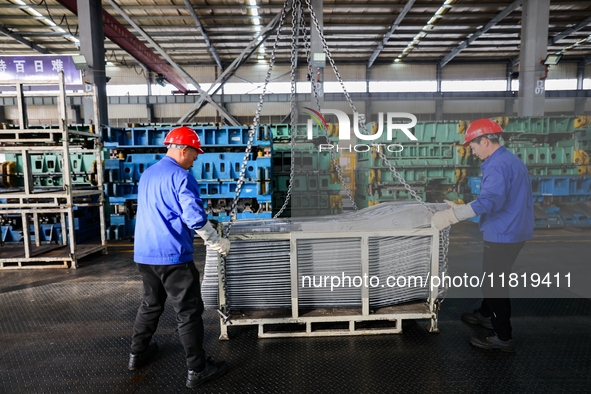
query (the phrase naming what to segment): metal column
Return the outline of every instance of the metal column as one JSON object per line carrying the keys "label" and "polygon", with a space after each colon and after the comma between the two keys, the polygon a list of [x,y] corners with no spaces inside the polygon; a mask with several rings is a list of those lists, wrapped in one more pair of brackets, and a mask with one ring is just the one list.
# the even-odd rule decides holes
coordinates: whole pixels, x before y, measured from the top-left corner
{"label": "metal column", "polygon": [[[96,89],[99,112],[100,119],[94,119],[94,123],[98,125],[108,125],[108,104],[106,90],[106,80],[105,61],[104,38],[102,8],[101,0],[77,0],[80,37],[80,53],[84,55],[89,65],[89,70],[86,70],[86,77],[89,83],[96,85]],[[94,116],[93,102],[91,98],[83,99],[84,106],[83,110],[85,123]]]}
{"label": "metal column", "polygon": [[522,19],[520,61],[520,69],[519,74],[520,80],[518,110],[518,116],[544,116],[545,88],[545,68],[543,62],[547,54],[549,12],[550,0],[524,0],[523,4]]}

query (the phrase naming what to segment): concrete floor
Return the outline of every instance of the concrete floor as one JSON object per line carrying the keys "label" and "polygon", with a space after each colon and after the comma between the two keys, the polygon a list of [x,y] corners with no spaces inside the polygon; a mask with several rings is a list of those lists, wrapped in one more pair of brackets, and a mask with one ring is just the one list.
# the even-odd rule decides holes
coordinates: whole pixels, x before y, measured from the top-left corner
{"label": "concrete floor", "polygon": [[[471,335],[485,335],[488,331],[460,322],[461,313],[479,306],[479,289],[451,288],[440,312],[439,335],[426,332],[427,321],[404,321],[403,334],[349,337],[257,339],[256,327],[235,327],[230,330],[231,341],[218,341],[219,325],[215,311],[205,312],[206,334],[204,346],[214,358],[226,360],[231,368],[228,375],[197,390],[210,393],[307,393],[358,392],[364,393],[423,392],[509,392],[543,392],[554,393],[591,392],[591,297],[589,293],[591,274],[591,230],[537,230],[534,239],[526,244],[515,266],[515,272],[522,274],[571,272],[571,287],[532,289],[515,289],[512,320],[517,353],[509,354],[472,348],[468,342]],[[162,348],[157,361],[133,373],[126,370],[132,324],[141,298],[141,281],[133,262],[132,243],[110,244],[108,255],[94,255],[82,260],[78,270],[0,271],[0,393],[99,393],[168,393],[189,391],[184,386],[186,371],[182,348],[175,330],[175,315],[168,305],[154,339]],[[449,256],[449,276],[480,275],[482,244],[477,226],[471,223],[460,223],[452,228]],[[194,260],[202,272],[204,261],[204,247],[197,245]]]}

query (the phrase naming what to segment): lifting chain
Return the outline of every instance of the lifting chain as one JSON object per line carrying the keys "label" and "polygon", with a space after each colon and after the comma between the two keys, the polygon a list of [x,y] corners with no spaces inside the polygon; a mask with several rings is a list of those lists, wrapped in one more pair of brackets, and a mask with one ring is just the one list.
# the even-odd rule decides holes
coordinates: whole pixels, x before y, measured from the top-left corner
{"label": "lifting chain", "polygon": [[[249,137],[237,187],[230,211],[230,220],[225,230],[225,237],[229,235],[234,221],[239,197],[244,181],[245,172],[252,148],[255,133],[259,126],[260,114],[276,57],[276,52],[281,30],[288,12],[290,2],[292,15],[291,38],[290,119],[291,137],[290,141],[291,153],[290,174],[288,191],[283,205],[274,218],[278,217],[285,209],[291,196],[294,175],[296,108],[296,85],[295,81],[297,66],[297,28],[301,27],[307,60],[308,70],[311,80],[317,110],[320,110],[319,94],[315,77],[312,71],[311,54],[311,46],[307,33],[305,19],[302,13],[300,0],[286,0],[283,6],[269,65],[253,122],[253,127],[249,132]],[[309,10],[311,19],[311,29],[315,28],[321,40],[323,48],[337,79],[341,86],[346,99],[354,114],[358,111],[345,87],[344,82],[337,68],[313,8],[310,0],[306,0],[306,4]],[[423,200],[401,176],[382,151],[377,152],[393,174],[415,200],[421,204],[428,212],[434,213],[433,209],[427,206]],[[341,166],[336,157],[335,149],[330,149],[332,161],[340,181],[353,205],[354,209],[358,210],[353,197],[343,178]],[[447,271],[448,257],[449,229],[445,229],[441,233],[443,244],[443,270]],[[359,128],[365,130],[365,117],[359,115]],[[328,129],[323,127],[327,144],[330,144]],[[225,271],[225,258],[222,258],[222,267]],[[443,294],[448,294],[446,288]]]}
{"label": "lifting chain", "polygon": [[290,150],[291,154],[290,159],[290,173],[288,190],[285,199],[281,208],[272,218],[278,218],[286,208],[291,197],[295,167],[295,130],[297,117],[296,110],[296,86],[297,56],[297,28],[299,25],[299,20],[305,21],[304,20],[301,10],[301,5],[300,1],[293,1],[292,6],[292,17],[291,40],[291,61],[290,84]]}
{"label": "lifting chain", "polygon": [[[344,94],[352,110],[356,113],[356,108],[345,88],[344,83],[336,66],[332,57],[323,33],[319,27],[319,23],[309,0],[305,0],[309,9],[311,17],[311,30],[313,24],[321,39],[323,47],[335,74],[342,87]],[[320,106],[318,89],[316,80],[312,69],[311,54],[311,45],[308,38],[305,26],[303,27],[304,43],[306,51],[308,70],[311,80],[312,88],[317,111],[321,110]],[[341,185],[344,189],[350,200],[355,211],[359,210],[358,209],[351,192],[343,178],[342,170],[334,149],[330,149],[331,159],[338,176]],[[325,126],[323,128],[325,137],[327,144],[331,145],[328,131]]]}
{"label": "lifting chain", "polygon": [[[312,22],[322,42],[323,48],[346,98],[353,113],[357,112],[354,104],[344,85],[343,79],[339,73],[324,36],[322,29],[320,29],[318,20],[311,4],[309,0],[305,0],[310,12]],[[393,174],[415,200],[431,213],[436,212],[430,208],[405,180],[391,163],[382,151],[378,150],[379,155]],[[448,263],[449,227],[440,232],[443,250],[443,271],[447,273]],[[357,209],[350,192],[346,186],[342,177],[341,172],[334,153],[334,149],[331,149],[332,158],[338,173],[340,180],[353,204],[356,211]],[[308,54],[308,61],[309,73],[313,79],[315,75],[311,72],[310,47],[305,35],[304,40]],[[359,115],[359,126],[360,130],[365,130],[365,118]],[[317,109],[319,109],[319,104],[318,93],[316,87],[316,83],[313,83],[314,93],[316,101]],[[447,287],[445,287],[443,293],[443,300],[447,294]],[[330,144],[327,131],[325,129],[326,135],[327,143]]]}
{"label": "lifting chain", "polygon": [[[238,201],[245,178],[246,168],[249,161],[255,134],[259,126],[260,115],[271,73],[275,61],[277,44],[280,36],[281,29],[286,18],[289,0],[285,1],[277,28],[277,33],[272,52],[268,70],[265,78],[265,82],[259,100],[256,111],[252,129],[249,130],[249,137],[238,181],[235,195],[232,202],[230,213],[230,220],[222,235],[225,237],[229,236],[235,218]],[[219,272],[221,276],[222,289],[224,296],[224,303],[220,305],[218,312],[223,317],[225,322],[229,322],[230,316],[229,311],[230,307],[228,301],[226,274],[226,256],[219,256]],[[295,101],[295,93],[293,101]]]}
{"label": "lifting chain", "polygon": [[[231,228],[236,218],[236,212],[238,201],[242,187],[244,183],[247,164],[249,161],[255,134],[259,126],[260,116],[265,95],[267,90],[267,86],[270,80],[271,74],[275,61],[277,46],[279,40],[282,27],[288,12],[288,6],[291,0],[286,0],[283,6],[277,28],[277,32],[271,56],[269,63],[269,67],[266,74],[264,83],[257,107],[252,128],[249,132],[249,137],[238,181],[235,195],[230,210],[230,220],[225,230],[224,236],[226,237],[230,234]],[[295,92],[293,90],[291,100],[293,109],[295,105]]]}

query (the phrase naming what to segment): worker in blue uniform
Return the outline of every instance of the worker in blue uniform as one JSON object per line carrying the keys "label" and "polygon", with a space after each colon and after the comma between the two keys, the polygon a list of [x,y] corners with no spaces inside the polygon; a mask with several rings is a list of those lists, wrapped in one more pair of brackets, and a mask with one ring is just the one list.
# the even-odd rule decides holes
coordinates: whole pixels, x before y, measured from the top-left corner
{"label": "worker in blue uniform", "polygon": [[[489,119],[480,119],[471,123],[466,132],[464,146],[469,146],[474,154],[484,161],[481,166],[482,174],[481,192],[475,201],[465,205],[448,202],[452,207],[448,210],[436,212],[432,219],[433,226],[441,230],[452,224],[480,214],[479,226],[484,239],[483,270],[486,274],[483,286],[483,300],[480,308],[470,313],[462,313],[462,320],[468,323],[480,325],[493,330],[495,334],[485,338],[473,337],[469,342],[476,347],[511,352],[515,351],[510,320],[511,314],[508,280],[513,265],[525,242],[533,237],[534,221],[533,201],[530,178],[527,168],[521,160],[499,143],[499,138],[503,132],[502,128],[495,122]],[[501,281],[503,277],[505,282],[503,287]]]}
{"label": "worker in blue uniform", "polygon": [[165,157],[144,172],[139,180],[134,247],[134,259],[142,278],[144,295],[135,320],[128,369],[134,370],[148,364],[158,354],[158,345],[151,342],[167,299],[171,301],[177,315],[179,338],[184,348],[188,368],[187,387],[192,388],[223,375],[227,370],[226,362],[215,362],[205,355],[203,348],[204,327],[202,315],[204,309],[200,288],[199,273],[193,261],[193,240],[195,231],[203,240],[206,245],[225,256],[230,250],[230,240],[220,237],[208,220],[198,189],[198,183],[189,171],[199,154],[203,153],[198,135],[190,128],[183,126],[170,131],[164,142],[168,149]]}

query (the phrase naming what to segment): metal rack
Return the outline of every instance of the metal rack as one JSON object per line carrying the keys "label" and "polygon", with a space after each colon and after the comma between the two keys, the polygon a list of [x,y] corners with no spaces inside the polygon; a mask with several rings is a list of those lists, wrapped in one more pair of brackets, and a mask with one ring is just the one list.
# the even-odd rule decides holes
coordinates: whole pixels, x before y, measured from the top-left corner
{"label": "metal rack", "polygon": [[[230,235],[232,248],[226,259],[222,259],[216,252],[208,248],[202,291],[206,309],[220,308],[220,339],[229,340],[228,328],[232,326],[257,325],[259,338],[333,336],[389,334],[402,333],[402,321],[412,319],[429,319],[428,332],[438,332],[438,298],[445,294],[443,286],[429,279],[445,273],[448,237],[429,225],[431,213],[418,204],[401,205],[393,203],[384,203],[353,213],[320,218],[286,219],[235,223],[235,234]],[[304,286],[304,276],[341,275],[345,277],[379,278],[383,285],[344,285],[333,290],[330,281],[328,286]],[[397,287],[383,286],[388,275],[420,278],[425,281],[419,286]],[[442,204],[431,204],[432,209],[443,209]]]}
{"label": "metal rack", "polygon": [[[102,144],[99,133],[94,133],[91,125],[88,132],[68,129],[67,102],[64,74],[59,72],[59,81],[16,81],[11,84],[16,87],[15,95],[18,108],[18,127],[0,130],[0,153],[21,158],[22,173],[3,174],[4,188],[0,189],[0,217],[20,217],[22,224],[22,244],[10,245],[2,243],[0,250],[0,269],[65,268],[78,268],[78,258],[100,251],[106,254],[105,221],[103,186]],[[58,114],[58,126],[50,128],[29,128],[25,102],[27,96],[57,96]],[[100,237],[95,242],[81,244],[76,242],[75,224],[75,210],[98,206]],[[31,158],[46,154],[61,155],[61,173],[51,174],[60,180],[54,185],[43,185],[35,184]],[[89,154],[94,156],[93,172],[82,174],[88,185],[73,181],[75,174],[72,167],[71,154]],[[58,218],[61,230],[61,239],[42,243],[40,218],[47,215]],[[94,86],[87,85],[86,92],[67,95],[92,98],[95,119],[99,119]],[[40,86],[54,88],[57,84],[58,90],[44,93],[25,91],[24,86]],[[30,228],[31,224],[33,229],[32,235]],[[30,239],[34,234],[34,242]]]}

